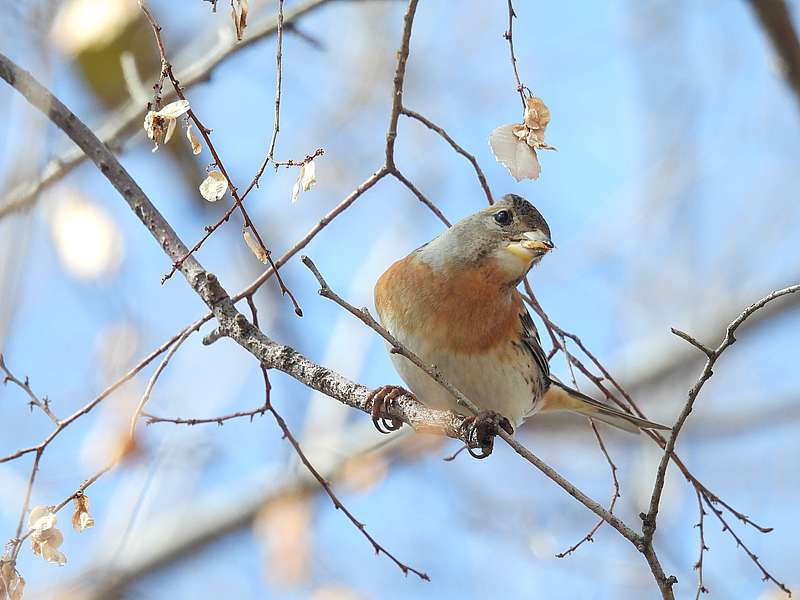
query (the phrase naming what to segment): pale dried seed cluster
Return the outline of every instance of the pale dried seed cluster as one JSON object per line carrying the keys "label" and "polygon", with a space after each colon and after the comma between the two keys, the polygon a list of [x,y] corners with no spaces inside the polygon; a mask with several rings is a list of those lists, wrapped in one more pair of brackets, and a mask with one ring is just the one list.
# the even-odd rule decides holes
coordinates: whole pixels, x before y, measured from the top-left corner
{"label": "pale dried seed cluster", "polygon": [[3,555],[0,559],[0,600],[22,600],[25,585],[25,581],[18,572],[14,562]]}
{"label": "pale dried seed cluster", "polygon": [[203,198],[210,202],[216,202],[224,196],[228,188],[228,181],[222,173],[214,169],[213,171],[209,172],[206,178],[199,187],[199,190]]}
{"label": "pale dried seed cluster", "polygon": [[298,177],[292,189],[292,203],[296,202],[300,194],[301,190],[305,192],[309,191],[316,183],[315,160],[312,160],[301,165],[299,170]]}
{"label": "pale dried seed cluster", "polygon": [[202,149],[202,146],[199,140],[196,136],[193,131],[193,125],[190,120],[187,124],[186,134],[187,138],[191,145],[193,155],[197,155],[201,153]]}
{"label": "pale dried seed cluster", "polygon": [[489,139],[492,150],[498,162],[506,166],[514,179],[518,181],[525,179],[537,179],[541,171],[536,149],[556,150],[544,141],[545,130],[550,120],[550,110],[539,97],[528,97],[526,103],[522,123],[507,124],[497,128],[490,134]]}
{"label": "pale dried seed cluster", "polygon": [[243,236],[246,244],[251,251],[259,261],[265,264],[268,264],[268,255],[266,250],[251,234],[248,228],[246,226],[243,230]]}
{"label": "pale dried seed cluster", "polygon": [[248,7],[248,0],[232,0],[232,8],[231,15],[234,25],[237,40],[240,41],[242,40],[247,23]]}
{"label": "pale dried seed cluster", "polygon": [[80,533],[94,526],[94,520],[89,513],[89,498],[85,494],[81,493],[73,499],[74,507],[74,511],[71,520],[73,527],[76,532]]}
{"label": "pale dried seed cluster", "polygon": [[160,145],[168,142],[171,138],[177,125],[177,119],[184,114],[190,109],[190,103],[186,100],[177,100],[167,105],[158,111],[149,111],[145,117],[143,126],[149,139],[154,142],[153,152],[157,151]]}
{"label": "pale dried seed cluster", "polygon": [[63,535],[59,529],[55,527],[58,518],[51,508],[43,506],[34,507],[29,516],[28,525],[31,532],[30,537],[33,552],[43,558],[48,562],[62,566],[67,562],[66,556],[59,549],[64,540]]}

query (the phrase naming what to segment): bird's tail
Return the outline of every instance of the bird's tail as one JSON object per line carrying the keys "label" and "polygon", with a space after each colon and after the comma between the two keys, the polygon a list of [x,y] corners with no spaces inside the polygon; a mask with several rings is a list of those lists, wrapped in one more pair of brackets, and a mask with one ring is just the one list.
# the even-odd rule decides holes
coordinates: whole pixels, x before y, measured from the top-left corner
{"label": "bird's tail", "polygon": [[632,433],[639,433],[640,429],[650,429],[669,430],[670,428],[654,422],[643,419],[609,406],[566,386],[562,383],[551,378],[551,384],[541,401],[539,412],[569,411],[581,414],[604,422],[616,427]]}

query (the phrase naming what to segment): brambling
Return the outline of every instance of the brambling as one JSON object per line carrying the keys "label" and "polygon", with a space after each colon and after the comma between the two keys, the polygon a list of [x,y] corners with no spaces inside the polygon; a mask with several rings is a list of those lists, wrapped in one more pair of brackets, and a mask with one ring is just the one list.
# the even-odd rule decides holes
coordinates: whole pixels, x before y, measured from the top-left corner
{"label": "brambling", "polygon": [[[534,324],[516,288],[528,272],[553,246],[547,222],[536,208],[520,196],[509,194],[493,205],[461,220],[437,237],[394,264],[380,277],[375,287],[375,305],[381,322],[400,342],[427,363],[437,366],[444,377],[484,412],[479,418],[510,432],[527,418],[539,412],[566,411],[578,413],[637,434],[640,428],[670,429],[611,407],[566,386],[550,374],[548,360]],[[401,355],[389,353],[395,368],[418,400],[434,408],[464,411],[446,389]],[[395,429],[401,424],[381,419],[384,404],[406,391],[396,386],[385,386],[373,391],[373,420],[378,428]]]}

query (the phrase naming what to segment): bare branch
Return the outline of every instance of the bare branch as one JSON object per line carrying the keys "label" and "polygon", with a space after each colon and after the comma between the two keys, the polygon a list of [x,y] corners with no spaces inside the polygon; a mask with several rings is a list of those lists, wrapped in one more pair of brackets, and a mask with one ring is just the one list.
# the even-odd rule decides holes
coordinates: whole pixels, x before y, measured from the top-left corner
{"label": "bare branch", "polygon": [[[682,411],[673,427],[657,470],[653,492],[651,497],[649,510],[647,514],[643,516],[643,525],[644,543],[646,547],[652,548],[652,542],[655,531],[659,505],[665,481],[666,471],[678,437],[689,415],[692,411],[695,402],[706,381],[713,375],[713,367],[722,354],[736,341],[735,333],[739,326],[744,322],[754,313],[772,301],[783,296],[800,291],[800,283],[771,293],[748,307],[728,326],[725,336],[716,349],[710,351],[704,368],[697,381],[689,392],[687,400]],[[754,555],[743,545],[738,537],[725,523],[726,527],[736,539],[738,545],[742,546],[750,558],[754,560]],[[776,580],[764,570],[758,562],[754,561],[761,568],[765,575],[783,590],[788,592],[784,585]],[[722,516],[716,512],[720,509],[714,508],[715,514],[722,520]]]}
{"label": "bare branch", "polygon": [[789,8],[785,0],[748,0],[748,3],[757,17],[779,60],[783,74],[792,90],[800,109],[800,41],[793,24]]}
{"label": "bare branch", "polygon": [[284,0],[278,0],[278,20],[277,37],[276,60],[276,83],[275,106],[273,130],[267,155],[268,160],[274,160],[274,152],[278,134],[280,129],[280,110],[281,96],[282,74],[282,52],[283,30],[283,8]]}
{"label": "bare branch", "polygon": [[698,559],[693,568],[698,571],[698,583],[695,600],[699,600],[701,594],[710,592],[705,586],[703,574],[704,554],[709,549],[705,542],[704,518],[707,514],[703,507],[703,498],[698,490],[696,490],[696,497],[698,505],[699,520],[697,524],[699,541],[699,554]]}
{"label": "bare branch", "polygon": [[402,107],[402,101],[404,81],[410,45],[411,34],[414,16],[416,11],[418,0],[409,0],[408,7],[404,17],[404,24],[400,48],[397,55],[398,59],[393,81],[394,83],[392,99],[392,105],[386,137],[385,160],[385,167],[392,172],[395,168],[394,153],[394,148],[397,135],[397,126]]}
{"label": "bare branch", "polygon": [[423,204],[429,208],[444,225],[448,227],[451,225],[450,221],[446,218],[440,209],[432,202],[409,180],[395,167],[389,167],[390,173],[416,196]]}
{"label": "bare branch", "polygon": [[493,201],[491,192],[485,177],[475,157],[455,142],[449,134],[445,130],[422,115],[402,106],[401,111],[402,114],[418,121],[441,136],[455,151],[465,157],[472,165],[476,173],[479,183],[487,198],[488,203],[492,205]]}
{"label": "bare branch", "polygon": [[[348,519],[365,537],[371,545],[376,555],[382,553],[386,556],[407,576],[410,572],[416,575],[423,580],[430,581],[429,575],[403,563],[377,541],[366,529],[365,524],[359,521],[341,501],[334,492],[330,484],[310,461],[302,449],[298,440],[291,432],[286,422],[270,402],[270,383],[266,367],[262,363],[260,367],[264,379],[265,395],[265,401],[264,405],[273,417],[282,432],[284,439],[288,440],[302,463],[328,496],[333,504],[334,508],[343,512]],[[252,297],[248,297],[248,304],[250,308],[253,325],[258,328],[257,309]]]}
{"label": "bare branch", "polygon": [[[271,253],[262,239],[243,204],[242,200],[210,138],[210,131],[199,119],[193,110],[189,108],[188,115],[197,126],[209,149],[219,170],[225,178],[235,201],[234,206],[238,207],[244,220],[243,230],[247,229],[251,231],[263,251],[267,261],[275,272],[276,279],[282,294],[288,296],[293,305],[296,314],[302,317],[302,311],[295,297],[283,281],[272,258]],[[167,59],[160,27],[143,0],[140,0],[139,4],[153,31],[161,59],[162,68],[161,73],[161,78],[168,77],[177,96],[183,100],[186,99],[179,82],[174,76],[171,64]],[[169,274],[162,279],[162,283],[171,276],[180,265],[192,254],[193,250],[188,250],[177,261],[173,261],[173,267]],[[282,3],[279,18],[279,36],[283,22]],[[202,244],[202,240],[194,247],[198,248]],[[157,88],[160,92],[160,81]],[[202,239],[207,239],[207,235]]]}
{"label": "bare branch", "polygon": [[[131,379],[151,362],[169,348],[187,331],[196,331],[207,321],[202,319],[187,327],[154,350],[120,378],[108,387],[99,395],[68,417],[60,421],[57,427],[41,442],[37,445],[21,449],[9,455],[0,458],[0,463],[9,462],[27,454],[43,450],[67,427],[77,419],[88,413],[120,387]],[[5,58],[0,54],[0,69]]]}
{"label": "bare branch", "polygon": [[133,442],[137,422],[139,417],[142,413],[146,404],[159,377],[173,356],[191,333],[193,332],[189,330],[183,333],[175,342],[169,350],[156,369],[150,379],[146,387],[134,413],[131,418],[130,423],[129,436]]}
{"label": "bare branch", "polygon": [[[212,71],[223,62],[245,48],[277,32],[278,28],[278,16],[270,16],[248,26],[248,35],[239,43],[231,32],[225,32],[226,38],[220,43],[215,44],[207,39],[201,40],[197,45],[202,51],[184,53],[193,58],[192,62],[177,69],[177,77],[184,90],[207,80]],[[70,148],[47,164],[40,175],[32,181],[24,182],[17,186],[0,201],[0,218],[29,208],[41,192],[62,179],[87,158],[79,148]],[[141,131],[141,123],[145,115],[144,107],[135,102],[129,102],[112,113],[98,129],[98,137],[113,151],[119,151],[126,140]],[[292,24],[305,15],[323,6],[333,0],[307,0],[294,6],[283,15],[284,26]],[[177,97],[173,90],[164,93],[164,101]],[[221,35],[215,31],[214,36]]]}
{"label": "bare branch", "polygon": [[682,339],[683,339],[702,352],[708,357],[711,358],[714,352],[687,333],[680,330],[676,328],[672,327],[671,332]]}
{"label": "bare branch", "polygon": [[513,6],[512,0],[507,0],[508,14],[508,24],[507,29],[502,36],[508,41],[510,54],[510,58],[516,83],[516,89],[520,96],[522,102],[523,110],[526,106],[526,100],[525,93],[526,89],[530,94],[530,90],[522,83],[518,72],[517,61],[514,51],[513,40],[513,20],[516,16]]}
{"label": "bare branch", "polygon": [[49,407],[49,402],[46,396],[42,399],[39,399],[30,387],[28,377],[25,377],[24,381],[18,379],[9,371],[5,363],[2,353],[0,353],[0,370],[4,373],[3,382],[5,385],[9,382],[14,383],[28,395],[30,399],[28,403],[32,409],[35,405],[47,416],[48,416],[55,425],[59,425],[59,420]]}

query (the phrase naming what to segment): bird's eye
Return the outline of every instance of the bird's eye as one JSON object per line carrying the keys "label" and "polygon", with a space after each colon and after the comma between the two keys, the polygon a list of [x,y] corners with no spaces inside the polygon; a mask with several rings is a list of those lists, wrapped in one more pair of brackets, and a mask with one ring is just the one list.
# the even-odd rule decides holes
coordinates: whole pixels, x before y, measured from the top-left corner
{"label": "bird's eye", "polygon": [[502,226],[505,226],[511,223],[512,219],[512,216],[510,212],[506,210],[502,210],[494,214],[494,218],[497,223]]}

